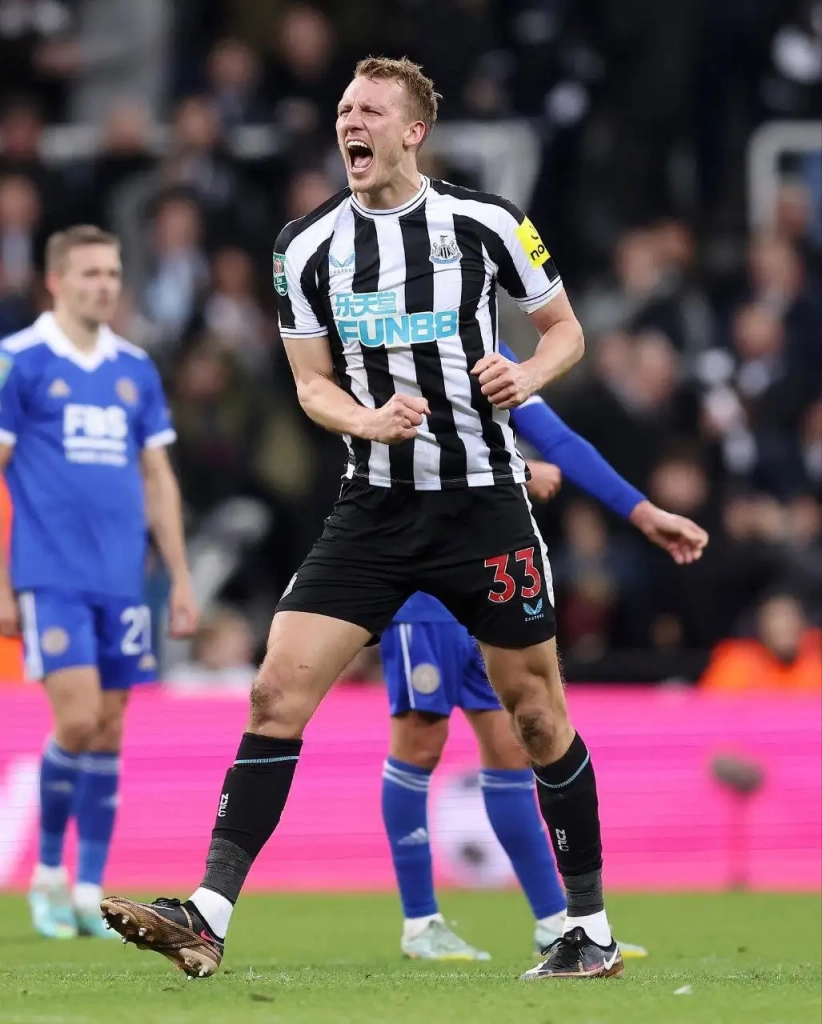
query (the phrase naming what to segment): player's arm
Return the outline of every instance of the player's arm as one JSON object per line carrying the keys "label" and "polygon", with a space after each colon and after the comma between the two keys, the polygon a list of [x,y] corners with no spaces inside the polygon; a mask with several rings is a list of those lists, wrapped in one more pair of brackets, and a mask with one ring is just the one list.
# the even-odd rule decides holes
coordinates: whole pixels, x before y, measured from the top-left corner
{"label": "player's arm", "polygon": [[177,439],[159,374],[153,362],[149,359],[145,364],[141,406],[136,428],[145,493],[146,518],[151,532],[171,579],[171,590],[169,600],[169,632],[172,637],[191,636],[196,629],[198,617],[187,561],[180,490],[166,448]]}
{"label": "player's arm", "polygon": [[383,406],[377,409],[362,406],[336,383],[327,336],[307,339],[284,339],[284,345],[296,384],[299,402],[306,413],[314,422],[331,431],[360,438],[392,444],[413,438],[425,415],[430,413],[427,401],[418,397],[396,394]]}
{"label": "player's arm", "polygon": [[306,258],[294,241],[292,226],[287,226],[279,236],[274,257],[274,282],[280,331],[296,385],[299,402],[308,416],[319,425],[332,432],[384,443],[397,443],[414,437],[424,415],[429,413],[427,402],[420,398],[396,394],[382,408],[374,409],[362,405],[340,387],[336,380],[328,337],[327,325],[320,320],[320,304],[316,283],[305,272]]}
{"label": "player's arm", "polygon": [[499,224],[495,251],[490,254],[497,264],[499,282],[515,300],[538,332],[539,339],[534,356],[521,364],[514,364],[499,353],[493,353],[478,361],[471,372],[478,377],[483,392],[492,404],[503,409],[520,405],[529,397],[570,370],[583,357],[584,337],[551,256],[533,224],[513,205],[507,203],[505,208],[499,208]]}
{"label": "player's arm", "polygon": [[165,446],[145,447],[141,454],[141,467],[144,479],[147,520],[153,537],[171,579],[169,632],[174,637],[191,636],[196,628],[198,616],[187,562],[180,490]]}
{"label": "player's arm", "polygon": [[[13,454],[19,435],[24,428],[24,396],[28,389],[28,384],[14,358],[7,352],[0,350],[0,475],[4,475]],[[19,631],[19,612],[5,554],[0,544],[0,635],[15,636]]]}

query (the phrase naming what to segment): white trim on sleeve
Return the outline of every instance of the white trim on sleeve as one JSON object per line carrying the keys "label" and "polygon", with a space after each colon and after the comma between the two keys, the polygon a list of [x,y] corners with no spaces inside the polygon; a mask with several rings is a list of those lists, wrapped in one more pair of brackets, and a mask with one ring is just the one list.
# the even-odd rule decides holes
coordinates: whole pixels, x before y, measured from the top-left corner
{"label": "white trim on sleeve", "polygon": [[178,439],[174,428],[168,428],[145,439],[143,446],[144,449],[153,449],[167,446],[173,443]]}
{"label": "white trim on sleeve", "polygon": [[14,446],[16,444],[17,436],[11,432],[1,429],[0,430],[0,443],[10,446]]}

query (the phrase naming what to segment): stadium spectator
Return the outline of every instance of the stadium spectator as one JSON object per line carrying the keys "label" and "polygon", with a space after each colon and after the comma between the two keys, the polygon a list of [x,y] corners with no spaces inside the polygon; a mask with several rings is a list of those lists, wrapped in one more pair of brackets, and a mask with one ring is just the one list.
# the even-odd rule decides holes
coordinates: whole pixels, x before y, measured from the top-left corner
{"label": "stadium spectator", "polygon": [[750,639],[729,639],[720,643],[714,651],[709,665],[699,685],[706,690],[739,693],[771,691],[781,693],[822,692],[822,632],[809,626],[801,605],[796,598],[788,594],[773,594],[759,606],[756,628],[756,636]]}
{"label": "stadium spectator", "polygon": [[262,72],[258,56],[248,44],[239,39],[227,38],[219,41],[211,51],[207,64],[208,84],[206,94],[217,112],[223,131],[239,125],[263,123],[270,118],[270,110],[263,98],[261,84]]}
{"label": "stadium spectator", "polygon": [[37,276],[37,260],[41,251],[42,231],[42,209],[39,195],[35,186],[29,178],[21,175],[10,175],[0,180],[0,328],[6,332],[22,329],[34,309],[33,291]]}
{"label": "stadium spectator", "polygon": [[211,262],[211,291],[203,305],[203,319],[206,330],[236,355],[247,371],[252,372],[270,370],[270,350],[274,335],[274,323],[266,320],[257,294],[254,265],[250,254],[240,248],[228,247],[216,251]]}
{"label": "stadium spectator", "polygon": [[167,339],[177,340],[191,323],[209,280],[209,267],[203,247],[203,226],[200,211],[194,200],[183,194],[171,194],[161,201],[155,213],[152,236],[152,265],[143,291],[142,300],[150,320],[160,328]]}
{"label": "stadium spectator", "polygon": [[168,688],[174,693],[203,695],[209,692],[225,693],[230,692],[249,693],[257,669],[253,662],[254,644],[248,623],[242,614],[230,607],[217,607],[204,616],[192,643],[192,660],[178,664],[169,671],[165,681]]}

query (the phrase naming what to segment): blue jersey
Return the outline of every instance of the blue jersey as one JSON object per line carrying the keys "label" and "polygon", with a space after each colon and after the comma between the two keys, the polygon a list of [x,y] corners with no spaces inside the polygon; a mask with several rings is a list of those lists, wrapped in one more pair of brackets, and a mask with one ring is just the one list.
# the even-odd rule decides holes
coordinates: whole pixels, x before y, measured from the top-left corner
{"label": "blue jersey", "polygon": [[95,352],[81,353],[66,337],[48,312],[27,329],[0,344],[0,443],[15,446],[6,474],[13,507],[11,578],[15,591],[63,590],[142,601],[147,532],[140,454],[143,449],[168,445],[175,439],[157,368],[145,353],[102,326]]}

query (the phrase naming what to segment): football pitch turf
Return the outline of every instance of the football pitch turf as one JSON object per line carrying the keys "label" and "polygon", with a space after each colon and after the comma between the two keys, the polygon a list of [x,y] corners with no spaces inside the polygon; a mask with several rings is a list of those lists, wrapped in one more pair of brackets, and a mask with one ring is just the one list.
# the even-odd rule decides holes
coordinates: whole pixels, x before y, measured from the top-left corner
{"label": "football pitch turf", "polygon": [[624,979],[608,981],[522,983],[516,979],[530,965],[531,922],[522,899],[516,892],[444,893],[443,912],[465,938],[493,953],[490,964],[429,964],[400,960],[398,948],[399,909],[392,895],[298,896],[247,896],[241,901],[232,928],[223,970],[213,979],[189,982],[160,956],[104,940],[45,941],[31,934],[25,902],[21,897],[0,896],[0,1024],[147,1024],[156,1020],[168,1024],[410,1024],[818,1024],[822,1018],[822,901],[819,896],[741,894],[613,897],[609,904],[618,935],[649,946],[652,956],[644,961],[627,961]]}

